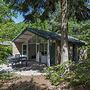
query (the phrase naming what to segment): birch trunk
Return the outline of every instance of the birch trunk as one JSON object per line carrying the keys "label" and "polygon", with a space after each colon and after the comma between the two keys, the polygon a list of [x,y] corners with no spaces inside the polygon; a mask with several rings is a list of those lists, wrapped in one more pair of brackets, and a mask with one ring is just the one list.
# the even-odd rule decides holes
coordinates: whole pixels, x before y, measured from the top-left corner
{"label": "birch trunk", "polygon": [[67,0],[60,0],[61,2],[61,21],[62,19],[61,24],[61,63],[63,63],[67,61],[68,61],[69,57],[68,56],[68,23],[67,10]]}

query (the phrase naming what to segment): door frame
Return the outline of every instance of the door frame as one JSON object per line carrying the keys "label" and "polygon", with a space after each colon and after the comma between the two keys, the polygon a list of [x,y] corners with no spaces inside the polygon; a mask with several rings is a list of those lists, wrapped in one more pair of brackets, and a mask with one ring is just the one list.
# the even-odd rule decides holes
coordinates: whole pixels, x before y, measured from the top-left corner
{"label": "door frame", "polygon": [[26,55],[28,60],[28,43],[23,43],[22,46],[22,55],[24,55],[23,52],[23,46],[26,45]]}

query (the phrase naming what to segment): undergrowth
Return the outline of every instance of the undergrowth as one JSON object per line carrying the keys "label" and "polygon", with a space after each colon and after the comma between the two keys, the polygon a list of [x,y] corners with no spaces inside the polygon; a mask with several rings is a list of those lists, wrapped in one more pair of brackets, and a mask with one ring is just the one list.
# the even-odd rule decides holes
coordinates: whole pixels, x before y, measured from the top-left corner
{"label": "undergrowth", "polygon": [[68,85],[75,86],[81,85],[84,86],[90,86],[90,60],[83,60],[76,63],[74,62],[69,62],[55,66],[50,67],[46,69],[47,77],[51,81],[53,85],[58,85],[63,82],[67,82],[70,84]]}

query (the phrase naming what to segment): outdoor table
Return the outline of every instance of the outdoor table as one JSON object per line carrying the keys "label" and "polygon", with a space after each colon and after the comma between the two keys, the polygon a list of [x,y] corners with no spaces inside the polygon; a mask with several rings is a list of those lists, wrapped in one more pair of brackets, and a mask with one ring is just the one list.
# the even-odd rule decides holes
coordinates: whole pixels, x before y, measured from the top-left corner
{"label": "outdoor table", "polygon": [[16,57],[14,56],[10,57],[10,62],[13,64],[11,65],[16,64],[21,62],[22,65],[24,61],[25,63],[26,61],[26,67],[27,65],[27,57],[23,55],[24,56],[20,55],[20,57]]}

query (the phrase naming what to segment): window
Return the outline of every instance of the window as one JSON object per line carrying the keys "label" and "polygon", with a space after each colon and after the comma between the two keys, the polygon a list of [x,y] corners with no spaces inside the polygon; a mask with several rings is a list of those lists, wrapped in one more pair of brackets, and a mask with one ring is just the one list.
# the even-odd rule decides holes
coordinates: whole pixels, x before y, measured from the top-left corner
{"label": "window", "polygon": [[23,55],[27,55],[27,45],[23,45],[22,48],[22,53]]}
{"label": "window", "polygon": [[40,45],[40,52],[43,54],[41,55],[46,55],[47,53],[47,44],[45,43],[41,44]]}

